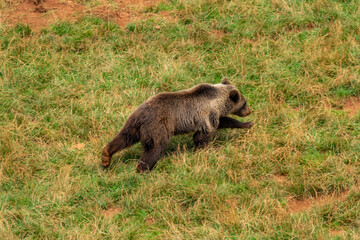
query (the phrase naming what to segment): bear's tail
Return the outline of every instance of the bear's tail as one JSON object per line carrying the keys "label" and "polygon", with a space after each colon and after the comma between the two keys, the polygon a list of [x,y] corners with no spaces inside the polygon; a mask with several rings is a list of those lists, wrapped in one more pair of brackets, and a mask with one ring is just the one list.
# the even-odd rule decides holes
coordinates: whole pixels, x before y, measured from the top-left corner
{"label": "bear's tail", "polygon": [[124,149],[131,146],[136,143],[139,142],[140,138],[139,130],[133,127],[125,126],[115,137],[103,150],[102,155],[102,165],[105,169],[106,168],[110,165],[111,161],[111,158],[115,153]]}

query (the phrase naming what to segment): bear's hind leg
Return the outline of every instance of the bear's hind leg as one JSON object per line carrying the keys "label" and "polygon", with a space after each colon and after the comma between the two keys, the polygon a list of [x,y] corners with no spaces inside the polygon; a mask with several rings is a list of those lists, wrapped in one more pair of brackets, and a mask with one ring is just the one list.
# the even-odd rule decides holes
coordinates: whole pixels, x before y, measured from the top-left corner
{"label": "bear's hind leg", "polygon": [[103,149],[102,156],[102,165],[105,169],[106,168],[110,165],[111,161],[111,157],[117,152],[121,150],[131,146],[139,141],[139,137],[137,133],[136,132],[129,134],[123,130]]}
{"label": "bear's hind leg", "polygon": [[[165,126],[161,127],[157,126],[151,133],[151,135],[142,136],[141,138],[141,142],[144,149],[144,152],[139,161],[137,165],[137,168],[138,172],[151,171],[152,169],[155,165],[160,157],[162,152],[166,149],[171,139],[171,137],[170,133],[169,135]],[[143,131],[146,132],[148,131]]]}
{"label": "bear's hind leg", "polygon": [[160,157],[162,152],[165,150],[168,145],[170,141],[171,140],[165,140],[167,141],[162,141],[162,142],[153,146],[144,146],[144,152],[139,161],[137,165],[137,171],[140,172],[151,171],[157,162]]}

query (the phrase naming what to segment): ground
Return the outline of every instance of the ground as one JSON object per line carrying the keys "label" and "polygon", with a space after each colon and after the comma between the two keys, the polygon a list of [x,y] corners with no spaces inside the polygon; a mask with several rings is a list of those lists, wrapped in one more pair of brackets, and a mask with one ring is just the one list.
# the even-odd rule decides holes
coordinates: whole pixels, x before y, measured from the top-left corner
{"label": "ground", "polygon": [[346,111],[349,116],[353,116],[357,115],[360,109],[360,97],[351,97],[347,99],[346,100],[343,109]]}
{"label": "ground", "polygon": [[[0,3],[0,191],[0,239],[41,238],[126,239],[358,239],[360,218],[359,158],[360,146],[360,53],[359,2],[330,0],[312,1],[239,1],[198,1],[58,0],[8,0]],[[160,92],[181,90],[203,82],[218,83],[224,77],[229,78],[245,96],[254,113],[243,120],[256,122],[251,130],[222,130],[217,132],[209,147],[196,151],[193,146],[191,134],[175,137],[152,173],[140,175],[135,170],[136,163],[142,152],[141,145],[136,145],[118,154],[108,170],[101,169],[101,150],[121,128],[131,113],[146,99]]]}
{"label": "ground", "polygon": [[57,21],[74,21],[85,15],[90,15],[97,16],[105,20],[114,22],[121,27],[125,27],[128,23],[136,21],[140,19],[146,19],[153,16],[159,16],[171,18],[168,11],[162,11],[157,14],[143,12],[152,7],[159,4],[162,0],[120,0],[110,1],[102,0],[89,4],[82,4],[78,2],[70,0],[25,0],[27,1],[22,1],[17,4],[6,5],[2,11],[1,16],[2,16],[1,20],[4,24],[15,25],[19,23],[23,23],[29,25],[32,29],[37,30],[48,27],[48,26]]}

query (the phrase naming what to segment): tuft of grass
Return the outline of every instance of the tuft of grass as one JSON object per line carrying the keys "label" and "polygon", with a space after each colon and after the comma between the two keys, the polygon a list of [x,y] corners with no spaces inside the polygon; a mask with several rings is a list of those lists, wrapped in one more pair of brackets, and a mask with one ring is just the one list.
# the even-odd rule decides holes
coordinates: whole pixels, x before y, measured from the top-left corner
{"label": "tuft of grass", "polygon": [[[74,23],[58,22],[37,34],[25,25],[0,28],[0,229],[0,239],[28,238],[175,239],[295,239],[359,238],[359,187],[360,115],[349,117],[342,111],[339,101],[351,96],[359,95],[359,3],[355,1],[250,1],[178,0],[165,2],[147,11],[171,10],[180,21],[172,22],[153,19],[131,23],[123,30],[112,23],[87,16]],[[118,154],[109,170],[100,168],[100,154],[103,147],[119,131],[132,111],[146,99],[160,92],[181,90],[204,82],[217,83],[224,77],[228,77],[241,90],[254,113],[247,118],[257,123],[251,130],[220,130],[208,148],[198,151],[194,151],[191,134],[175,137],[152,173],[139,176],[135,171],[135,165],[142,152],[139,144]],[[288,203],[290,198],[305,202],[322,196],[330,201],[323,204],[309,206],[306,211],[291,212]],[[332,230],[342,229],[342,236],[332,236]],[[341,194],[345,194],[341,201],[333,197]]]}
{"label": "tuft of grass", "polygon": [[15,33],[19,35],[21,37],[28,37],[30,36],[32,31],[31,30],[29,26],[27,25],[22,24],[18,24],[13,28],[15,29],[13,29]]}

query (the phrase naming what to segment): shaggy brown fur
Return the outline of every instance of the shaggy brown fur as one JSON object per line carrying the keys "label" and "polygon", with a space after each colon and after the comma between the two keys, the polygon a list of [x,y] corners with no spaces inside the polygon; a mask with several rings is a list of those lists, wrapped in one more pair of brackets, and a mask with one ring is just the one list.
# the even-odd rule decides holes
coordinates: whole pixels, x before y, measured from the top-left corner
{"label": "shaggy brown fur", "polygon": [[159,94],[149,99],[142,104],[131,115],[123,128],[118,134],[104,149],[102,153],[102,164],[105,168],[109,166],[111,158],[115,153],[140,141],[142,144],[144,151],[137,165],[137,170],[140,172],[151,170],[159,159],[161,154],[167,147],[173,135],[194,132],[193,139],[196,148],[207,146],[216,129],[227,128],[249,128],[253,126],[253,122],[240,122],[226,115],[233,114],[243,117],[250,115],[251,111],[248,107],[245,99],[240,93],[235,86],[230,83],[227,79],[223,79],[220,84],[201,84],[189,89],[177,92]]}

